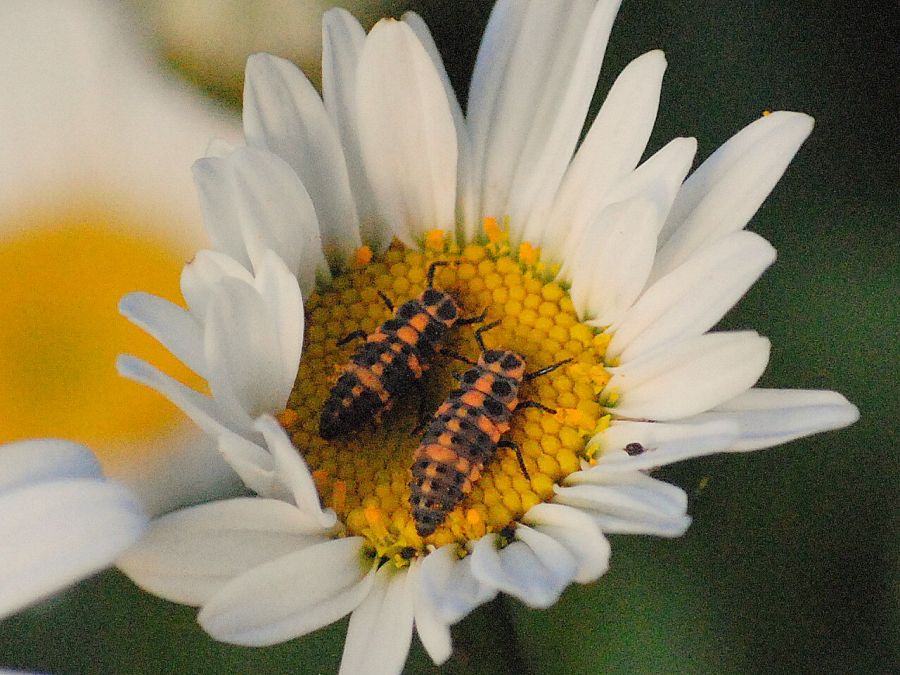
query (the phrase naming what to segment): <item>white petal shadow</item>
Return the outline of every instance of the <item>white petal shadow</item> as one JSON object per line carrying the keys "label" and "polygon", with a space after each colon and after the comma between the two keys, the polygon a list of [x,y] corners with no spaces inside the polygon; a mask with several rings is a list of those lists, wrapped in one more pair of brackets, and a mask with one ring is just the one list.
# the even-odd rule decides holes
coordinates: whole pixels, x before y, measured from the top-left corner
{"label": "white petal shadow", "polygon": [[523,524],[516,528],[516,540],[501,550],[497,550],[497,535],[486,535],[475,543],[472,554],[472,572],[478,580],[510,595],[535,608],[547,608],[555,603],[566,586],[574,579],[577,569],[576,559],[565,547],[550,536],[540,533]]}
{"label": "white petal shadow", "polygon": [[479,581],[472,571],[472,558],[468,556],[460,560],[457,555],[455,545],[446,545],[432,552],[424,558],[421,565],[422,587],[439,616],[447,623],[454,624],[470,613],[474,608],[491,600],[497,593],[496,589]]}

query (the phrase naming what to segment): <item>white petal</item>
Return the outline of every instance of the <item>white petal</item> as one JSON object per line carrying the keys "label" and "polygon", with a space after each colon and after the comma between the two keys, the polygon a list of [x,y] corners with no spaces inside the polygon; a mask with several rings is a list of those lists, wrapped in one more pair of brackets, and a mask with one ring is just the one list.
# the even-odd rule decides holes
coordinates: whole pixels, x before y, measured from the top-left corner
{"label": "white petal", "polygon": [[118,567],[143,589],[171,601],[197,606],[203,604],[232,579],[258,566],[327,540],[321,537],[309,536],[304,519],[294,506],[277,500],[254,498],[239,498],[214,502],[180,510],[153,521],[144,537],[117,560]]}
{"label": "white petal", "polygon": [[448,622],[441,617],[431,599],[431,593],[425,585],[428,581],[422,578],[422,562],[413,560],[408,573],[409,577],[408,581],[413,598],[414,622],[416,630],[423,645],[435,664],[440,665],[448,660],[452,652],[452,643]]}
{"label": "white petal", "polygon": [[120,313],[156,339],[176,357],[201,377],[206,378],[207,372],[203,350],[202,329],[197,319],[181,307],[162,298],[143,292],[134,292],[126,295],[120,300],[118,308]]}
{"label": "white petal", "polygon": [[377,573],[371,592],[351,616],[339,673],[343,675],[394,675],[401,672],[411,644],[413,624],[413,599],[407,570],[398,570],[391,565],[383,565]]}
{"label": "white petal", "polygon": [[553,538],[564,546],[579,564],[574,579],[580,583],[588,583],[597,579],[609,569],[610,545],[590,516],[582,511],[559,504],[547,503],[540,503],[529,509],[521,521],[532,526],[536,530]]}
{"label": "white petal", "polygon": [[259,293],[271,317],[272,331],[279,345],[278,354],[280,362],[279,371],[279,388],[289,391],[293,388],[299,366],[303,342],[305,321],[302,294],[296,278],[274,252],[268,251],[263,258],[263,262],[254,282],[254,286]]}
{"label": "white petal", "polygon": [[430,553],[423,560],[421,566],[421,579],[422,587],[439,616],[447,623],[454,624],[470,613],[476,607],[492,599],[496,594],[496,589],[479,581],[472,572],[472,556],[468,556],[460,560],[456,553],[456,545],[446,545]]}
{"label": "white petal", "polygon": [[102,471],[96,458],[89,449],[81,445],[67,441],[42,439],[16,442],[0,445],[0,496],[17,488],[40,482],[47,482],[65,479],[94,478],[102,478]]}
{"label": "white petal", "polygon": [[779,111],[759,119],[746,127],[717,150],[688,178],[673,205],[669,218],[660,235],[661,248],[652,278],[659,278],[677,266],[699,247],[744,227],[774,187],[801,145],[813,129],[813,118],[800,113]]}
{"label": "white petal", "polygon": [[234,429],[246,429],[252,426],[252,420],[262,414],[283,410],[290,392],[290,386],[286,385],[275,327],[276,323],[258,293],[244,283],[233,279],[224,279],[213,292],[205,320],[205,353],[209,367],[208,382],[216,402],[225,412]]}
{"label": "white petal", "polygon": [[496,545],[497,535],[483,536],[474,546],[472,556],[472,573],[483,583],[488,584],[517,598],[534,608],[546,608],[554,604],[563,590],[574,578],[577,568],[576,560],[564,546],[549,536],[540,533],[524,525],[516,527],[516,540],[498,552]]}
{"label": "white petal", "polygon": [[605,391],[620,391],[620,398],[614,410],[614,416],[653,420],[671,420],[705,411],[746,391],[759,379],[768,362],[770,342],[752,331],[727,333],[712,333],[687,339],[649,356],[610,370],[614,373]]}
{"label": "white petal", "polygon": [[575,472],[565,479],[565,487],[555,486],[555,502],[584,510],[604,532],[614,533],[647,534],[669,537],[681,536],[692,521],[686,512],[687,496],[681,488],[650,477],[638,471],[627,473],[605,473],[602,469]]}
{"label": "white petal", "polygon": [[514,239],[522,238],[528,217],[549,210],[550,204],[574,149],[594,90],[612,22],[619,4],[618,0],[610,0],[597,3],[498,2],[494,8],[478,56],[470,90],[468,119],[473,140],[475,184],[482,187],[480,214],[500,217],[511,215]]}
{"label": "white petal", "polygon": [[154,367],[139,359],[126,355],[120,355],[116,361],[117,372],[123,377],[145,385],[159,392],[179,408],[206,433],[216,436],[228,427],[216,402],[175,380]]}
{"label": "white petal", "polygon": [[750,232],[737,232],[701,250],[677,268],[651,286],[618,324],[611,327],[612,337],[607,352],[612,357],[626,362],[647,354],[664,345],[684,338],[702,334],[716,324],[724,315],[744,294],[775,259],[775,249],[760,236]]}
{"label": "white petal", "polygon": [[714,420],[726,421],[738,425],[740,437],[725,449],[731,451],[749,451],[778,445],[805,436],[825,431],[843,428],[859,420],[859,410],[839,393],[831,391],[808,390],[751,389],[746,392],[724,403],[716,409],[697,416],[697,421]]}
{"label": "white petal", "polygon": [[225,222],[230,233],[229,240],[238,237],[243,251],[234,252],[232,244],[222,250],[244,264],[250,263],[257,274],[267,249],[275,251],[300,282],[306,294],[313,290],[317,274],[327,277],[329,272],[323,252],[316,212],[308,193],[289,165],[274,154],[253,148],[241,147],[225,158],[203,158],[194,164],[194,175],[200,193],[206,227],[214,229]]}
{"label": "white petal", "polygon": [[205,317],[212,289],[216,287],[223,278],[236,278],[250,285],[254,283],[253,277],[248,269],[227,255],[216,251],[202,250],[195,254],[194,258],[186,264],[182,270],[180,281],[181,292],[192,313],[201,319]]}
{"label": "white petal", "polygon": [[457,222],[462,225],[462,242],[468,242],[475,238],[478,222],[473,191],[474,187],[471,169],[471,144],[465,119],[441,58],[427,25],[419,15],[414,12],[405,12],[402,18],[414,32],[429,56],[441,80],[450,108],[456,130],[458,155],[457,168]]}
{"label": "white petal", "polygon": [[513,223],[523,223],[518,229],[523,239],[542,242],[548,233],[547,224],[553,202],[576,147],[596,85],[612,25],[621,0],[602,0],[594,5],[593,12],[585,24],[576,24],[580,40],[577,53],[573,54],[570,63],[558,58],[563,50],[558,43],[553,55],[557,58],[549,74],[549,82],[559,82],[563,86],[556,91],[553,99],[540,101],[535,117],[538,122],[523,148],[517,164],[507,204],[507,211]]}
{"label": "white petal", "polygon": [[217,640],[247,646],[261,646],[279,643],[308,633],[333,622],[355,609],[369,593],[374,577],[369,565],[365,565],[362,550],[364,538],[353,537],[329,541],[300,550],[254,568],[229,582],[206,603],[197,618],[201,626]]}
{"label": "white petal", "polygon": [[243,113],[244,130],[249,145],[269,150],[283,159],[296,173],[312,200],[321,230],[325,255],[335,268],[342,268],[361,244],[357,216],[351,192],[348,171],[338,134],[317,92],[302,72],[289,61],[267,54],[254,54],[247,60]]}
{"label": "white petal", "polygon": [[309,527],[313,530],[327,530],[336,524],[336,514],[330,509],[322,510],[318,493],[309,470],[298,450],[293,445],[280,425],[271,416],[263,416],[256,421],[255,426],[264,436],[277,466],[279,480],[291,490],[297,507],[307,520]]}
{"label": "white petal", "polygon": [[245,486],[260,496],[288,501],[292,500],[292,493],[282,484],[276,471],[275,461],[271,454],[256,444],[235,433],[224,431],[218,436],[218,450],[238,475]]}
{"label": "white petal", "polygon": [[130,492],[120,485],[93,479],[74,479],[41,483],[19,488],[0,496],[0,559],[4,568],[0,580],[0,618],[7,616],[112,564],[116,556],[140,537],[146,526],[146,517]]}
{"label": "white petal", "polygon": [[322,81],[324,104],[339,134],[344,151],[353,195],[360,224],[361,239],[376,252],[380,252],[388,246],[392,237],[391,229],[380,216],[374,194],[363,163],[357,125],[356,95],[357,67],[365,40],[365,32],[357,20],[344,8],[334,8],[324,12],[323,23]]}
{"label": "white petal", "polygon": [[358,125],[363,158],[382,214],[392,226],[396,236],[407,245],[414,246],[420,242],[425,231],[436,228],[451,232],[455,231],[455,214],[457,159],[456,132],[446,93],[430,58],[410,27],[402,22],[382,20],[371,31],[364,46],[357,75]]}
{"label": "white petal", "polygon": [[[650,469],[686,459],[710,454],[726,450],[738,439],[740,431],[737,422],[726,419],[712,419],[704,422],[701,415],[693,418],[697,423],[670,424],[653,422],[638,422],[614,420],[607,429],[591,439],[589,445],[597,445],[601,452],[597,465],[608,473],[627,472]],[[626,446],[637,442],[646,450],[640,454],[630,455],[624,450]]]}
{"label": "white petal", "polygon": [[593,319],[592,325],[607,326],[621,316],[634,302],[643,289],[653,263],[658,225],[656,208],[649,200],[639,198],[610,205],[584,230],[578,252],[570,269],[572,281],[571,296],[574,306],[582,320]]}
{"label": "white petal", "polygon": [[656,116],[666,62],[662,51],[653,51],[639,57],[626,66],[614,83],[565,175],[553,205],[543,243],[545,253],[557,261],[575,251],[582,231],[610,201],[604,197],[616,182],[631,173],[637,165],[649,139]]}
{"label": "white petal", "polygon": [[236,146],[230,142],[219,137],[214,137],[209,142],[204,153],[203,157],[224,157],[232,153]]}
{"label": "white petal", "polygon": [[675,198],[692,164],[697,148],[696,138],[682,138],[674,139],[655,153],[632,172],[619,179],[604,195],[603,203],[611,203],[640,196],[652,201],[657,211],[657,221],[660,228],[665,223]]}

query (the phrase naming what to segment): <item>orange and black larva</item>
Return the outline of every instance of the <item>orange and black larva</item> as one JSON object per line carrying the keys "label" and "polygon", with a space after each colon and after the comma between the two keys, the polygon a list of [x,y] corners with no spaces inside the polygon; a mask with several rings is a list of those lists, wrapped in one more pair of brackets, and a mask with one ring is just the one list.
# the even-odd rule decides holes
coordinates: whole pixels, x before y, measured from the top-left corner
{"label": "orange and black larva", "polygon": [[383,292],[379,294],[394,316],[369,335],[362,331],[355,331],[338,342],[340,346],[354,339],[366,338],[350,358],[324,404],[320,418],[319,433],[323,439],[329,440],[358,429],[368,423],[379,419],[380,415],[391,408],[395,400],[421,383],[421,379],[451,328],[457,325],[467,325],[483,320],[483,316],[460,318],[460,307],[450,294],[433,288],[435,269],[450,261],[436,261],[430,265],[427,275],[427,288],[417,299],[409,300],[396,309]]}
{"label": "orange and black larva", "polygon": [[496,349],[486,350],[481,334],[499,323],[495,322],[477,330],[475,336],[482,353],[476,363],[455,355],[453,356],[474,366],[459,377],[460,388],[451,392],[445,402],[438,408],[426,429],[413,460],[410,502],[417,532],[421,536],[428,536],[443,522],[447,515],[472,489],[473,483],[479,479],[483,469],[493,458],[498,447],[515,449],[523,474],[527,474],[518,446],[510,440],[501,440],[502,435],[509,430],[513,411],[531,407],[554,413],[555,411],[536,401],[518,401],[518,390],[521,384],[552,371],[571,360],[566,360],[527,374],[524,358],[513,351]]}

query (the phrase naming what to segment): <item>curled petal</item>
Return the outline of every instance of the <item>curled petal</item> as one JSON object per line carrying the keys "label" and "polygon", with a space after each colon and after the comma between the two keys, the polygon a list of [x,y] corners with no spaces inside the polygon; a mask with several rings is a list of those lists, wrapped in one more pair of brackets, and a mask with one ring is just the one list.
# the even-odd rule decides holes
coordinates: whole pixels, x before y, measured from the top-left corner
{"label": "curled petal", "polygon": [[225,278],[235,278],[253,286],[254,280],[248,269],[232,258],[225,254],[217,251],[201,250],[183,268],[180,281],[181,291],[192,313],[198,317],[205,317],[212,290]]}
{"label": "curled petal", "polygon": [[206,362],[203,352],[202,328],[197,318],[182,308],[162,298],[144,292],[135,292],[125,295],[119,302],[119,312],[133,323],[155,338],[177,358],[199,375],[205,378],[207,374]]}
{"label": "curled petal", "polygon": [[545,608],[554,604],[566,586],[574,579],[578,565],[571,553],[560,543],[548,535],[543,534],[521,524],[516,530],[517,540],[498,551],[496,534],[483,537],[474,545],[472,556],[472,573],[483,583],[488,584],[517,598],[534,608]]}
{"label": "curled petal", "polygon": [[205,224],[216,247],[258,274],[266,252],[273,249],[294,276],[298,277],[305,293],[313,291],[317,274],[327,279],[330,274],[323,251],[317,214],[308,192],[289,165],[274,154],[254,148],[241,147],[225,158],[203,158],[194,164],[194,174],[200,194]]}
{"label": "curled petal", "polygon": [[307,520],[311,531],[331,529],[336,523],[336,514],[330,509],[322,509],[317,491],[311,475],[307,466],[297,449],[293,445],[280,425],[271,416],[263,416],[256,421],[255,427],[265,438],[276,464],[280,482],[291,490],[297,507]]}
{"label": "curled petal", "polygon": [[575,559],[578,565],[574,581],[581,583],[590,583],[604,574],[609,568],[610,545],[594,521],[584,512],[561,504],[541,503],[531,507],[522,520],[539,532],[550,536],[563,545]]}
{"label": "curled petal", "polygon": [[564,481],[564,486],[555,487],[554,502],[582,510],[588,514],[604,533],[649,534],[666,537],[678,537],[685,532],[691,521],[686,512],[687,497],[683,490],[673,485],[657,480],[639,472],[608,474],[601,470],[590,469],[572,474]]}
{"label": "curled petal", "polygon": [[456,623],[478,606],[492,599],[496,594],[496,589],[481,582],[472,572],[472,555],[459,560],[455,545],[446,545],[432,552],[423,559],[421,566],[421,582],[423,591],[428,597],[430,603],[442,619],[449,624]]}

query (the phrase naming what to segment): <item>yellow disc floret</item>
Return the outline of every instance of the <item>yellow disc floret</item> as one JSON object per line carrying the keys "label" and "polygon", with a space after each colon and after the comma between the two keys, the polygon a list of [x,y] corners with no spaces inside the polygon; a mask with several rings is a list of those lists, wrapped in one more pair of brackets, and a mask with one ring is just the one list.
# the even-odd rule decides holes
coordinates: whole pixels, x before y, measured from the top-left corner
{"label": "yellow disc floret", "polygon": [[[358,264],[307,298],[305,344],[296,383],[285,412],[278,417],[309,466],[324,504],[336,511],[348,534],[365,536],[375,554],[400,566],[430,545],[461,544],[501,530],[538,503],[553,498],[553,486],[593,457],[585,442],[609,421],[597,398],[609,378],[603,358],[608,340],[578,320],[566,290],[547,278],[547,270],[538,266],[539,251],[530,246],[513,252],[496,221],[488,221],[486,241],[459,248],[444,233],[428,232],[424,251],[407,249],[396,243],[385,253],[365,264]],[[319,414],[339,371],[353,351],[354,345],[337,346],[338,339],[357,330],[371,332],[391,315],[378,295],[379,289],[397,304],[418,296],[426,287],[428,266],[437,259],[453,262],[437,269],[434,286],[453,295],[467,317],[486,311],[486,322],[501,322],[483,336],[488,347],[514,350],[524,357],[530,372],[568,358],[572,362],[521,387],[520,398],[535,400],[556,410],[556,414],[531,408],[514,414],[508,438],[519,446],[529,477],[523,473],[513,450],[501,448],[463,501],[430,536],[418,536],[409,504],[412,457],[420,439],[411,433],[419,423],[419,397],[402,400],[376,426],[326,442],[318,434]],[[457,385],[450,374],[463,368],[457,361],[438,356],[425,376],[425,408],[430,414]],[[473,360],[479,355],[470,327],[454,328],[448,348]]]}

